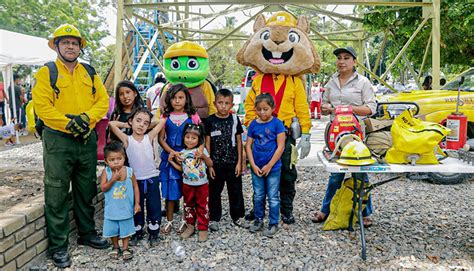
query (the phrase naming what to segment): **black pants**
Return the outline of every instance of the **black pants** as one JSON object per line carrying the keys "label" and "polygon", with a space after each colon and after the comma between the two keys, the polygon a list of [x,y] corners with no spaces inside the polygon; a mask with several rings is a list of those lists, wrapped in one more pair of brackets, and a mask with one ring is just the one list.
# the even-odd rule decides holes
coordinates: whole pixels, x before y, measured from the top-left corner
{"label": "black pants", "polygon": [[293,203],[296,192],[295,183],[296,183],[297,175],[296,167],[294,164],[290,170],[291,162],[291,144],[295,145],[295,140],[291,136],[287,135],[285,143],[284,151],[281,157],[282,167],[281,171],[280,184],[280,209],[281,215],[285,217],[289,217],[293,212]]}
{"label": "black pants", "polygon": [[227,184],[227,188],[229,200],[230,216],[234,221],[245,216],[245,210],[242,189],[242,180],[241,176],[235,177],[235,164],[229,164],[227,165],[214,165],[215,175],[215,179],[210,178],[209,187],[209,203],[210,221],[220,221],[222,214],[221,194],[225,184]]}

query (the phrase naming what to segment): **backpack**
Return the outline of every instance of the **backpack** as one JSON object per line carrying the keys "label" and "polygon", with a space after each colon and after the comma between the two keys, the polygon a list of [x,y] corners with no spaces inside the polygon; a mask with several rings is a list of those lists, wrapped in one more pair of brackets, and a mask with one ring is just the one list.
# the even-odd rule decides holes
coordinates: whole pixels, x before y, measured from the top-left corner
{"label": "backpack", "polygon": [[[51,86],[53,90],[56,95],[56,99],[59,98],[60,89],[56,85],[58,77],[58,70],[55,61],[51,61],[46,63],[45,62],[44,66],[48,67],[49,71],[50,86]],[[85,68],[90,77],[92,81],[92,92],[93,96],[96,92],[96,89],[94,85],[94,76],[97,74],[96,71],[91,65],[84,63],[79,63]],[[35,126],[36,131],[39,136],[41,137],[44,126],[44,122],[35,114],[36,121]]]}
{"label": "backpack", "polygon": [[[354,210],[353,210],[354,184],[354,178],[347,178],[336,192],[331,202],[330,207],[330,212],[328,217],[323,227],[323,230],[331,230],[346,229],[351,226],[353,227],[357,218],[357,212],[360,207],[358,201],[357,203]],[[369,194],[367,191],[364,195],[362,203],[362,209],[364,209],[368,201]],[[352,212],[354,213],[354,217],[352,221],[352,225],[349,225],[349,219]],[[357,187],[360,187],[361,180],[357,180]],[[366,185],[369,187],[369,184]]]}

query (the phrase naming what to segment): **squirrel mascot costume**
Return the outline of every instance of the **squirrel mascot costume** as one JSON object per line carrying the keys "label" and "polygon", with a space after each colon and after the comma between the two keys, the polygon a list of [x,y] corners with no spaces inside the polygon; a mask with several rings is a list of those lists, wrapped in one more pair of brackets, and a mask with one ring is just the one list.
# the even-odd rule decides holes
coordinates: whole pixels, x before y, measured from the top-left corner
{"label": "squirrel mascot costume", "polygon": [[[301,150],[300,159],[305,158],[310,152],[310,133],[311,125],[309,109],[304,83],[300,76],[306,73],[318,73],[320,66],[320,60],[315,48],[308,35],[309,23],[305,16],[300,16],[297,21],[291,14],[285,12],[276,12],[267,21],[261,13],[257,16],[253,27],[254,33],[239,51],[237,55],[237,60],[240,64],[252,67],[258,74],[254,79],[252,86],[245,101],[245,114],[244,125],[248,126],[252,120],[256,118],[256,113],[254,104],[256,96],[261,93],[269,93],[274,97],[275,101],[274,115],[278,117],[288,129],[284,152],[281,158],[282,164],[280,183],[280,210],[283,222],[287,224],[295,223],[293,212],[293,203],[296,192],[295,185],[297,174],[295,166],[297,154],[297,150]],[[302,134],[299,144],[295,147],[295,140],[292,136],[290,126],[294,117],[297,117],[302,130]]]}

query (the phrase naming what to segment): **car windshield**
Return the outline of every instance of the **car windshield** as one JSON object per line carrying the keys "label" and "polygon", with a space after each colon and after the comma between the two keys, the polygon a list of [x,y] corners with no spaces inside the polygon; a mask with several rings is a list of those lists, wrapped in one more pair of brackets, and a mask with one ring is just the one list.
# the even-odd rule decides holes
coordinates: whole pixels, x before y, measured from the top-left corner
{"label": "car windshield", "polygon": [[472,68],[467,71],[448,83],[441,88],[443,90],[457,90],[462,77],[464,77],[464,81],[460,86],[462,91],[465,91],[474,92],[474,68]]}

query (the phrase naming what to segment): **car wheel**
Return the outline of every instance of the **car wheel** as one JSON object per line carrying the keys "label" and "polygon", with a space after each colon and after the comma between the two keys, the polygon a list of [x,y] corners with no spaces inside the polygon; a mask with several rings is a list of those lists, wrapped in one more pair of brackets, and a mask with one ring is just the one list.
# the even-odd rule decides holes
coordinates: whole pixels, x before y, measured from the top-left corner
{"label": "car wheel", "polygon": [[463,181],[468,180],[474,178],[474,174],[458,173],[441,173],[436,172],[432,173],[426,173],[427,177],[427,181],[435,184],[446,185],[450,185],[462,183]]}

